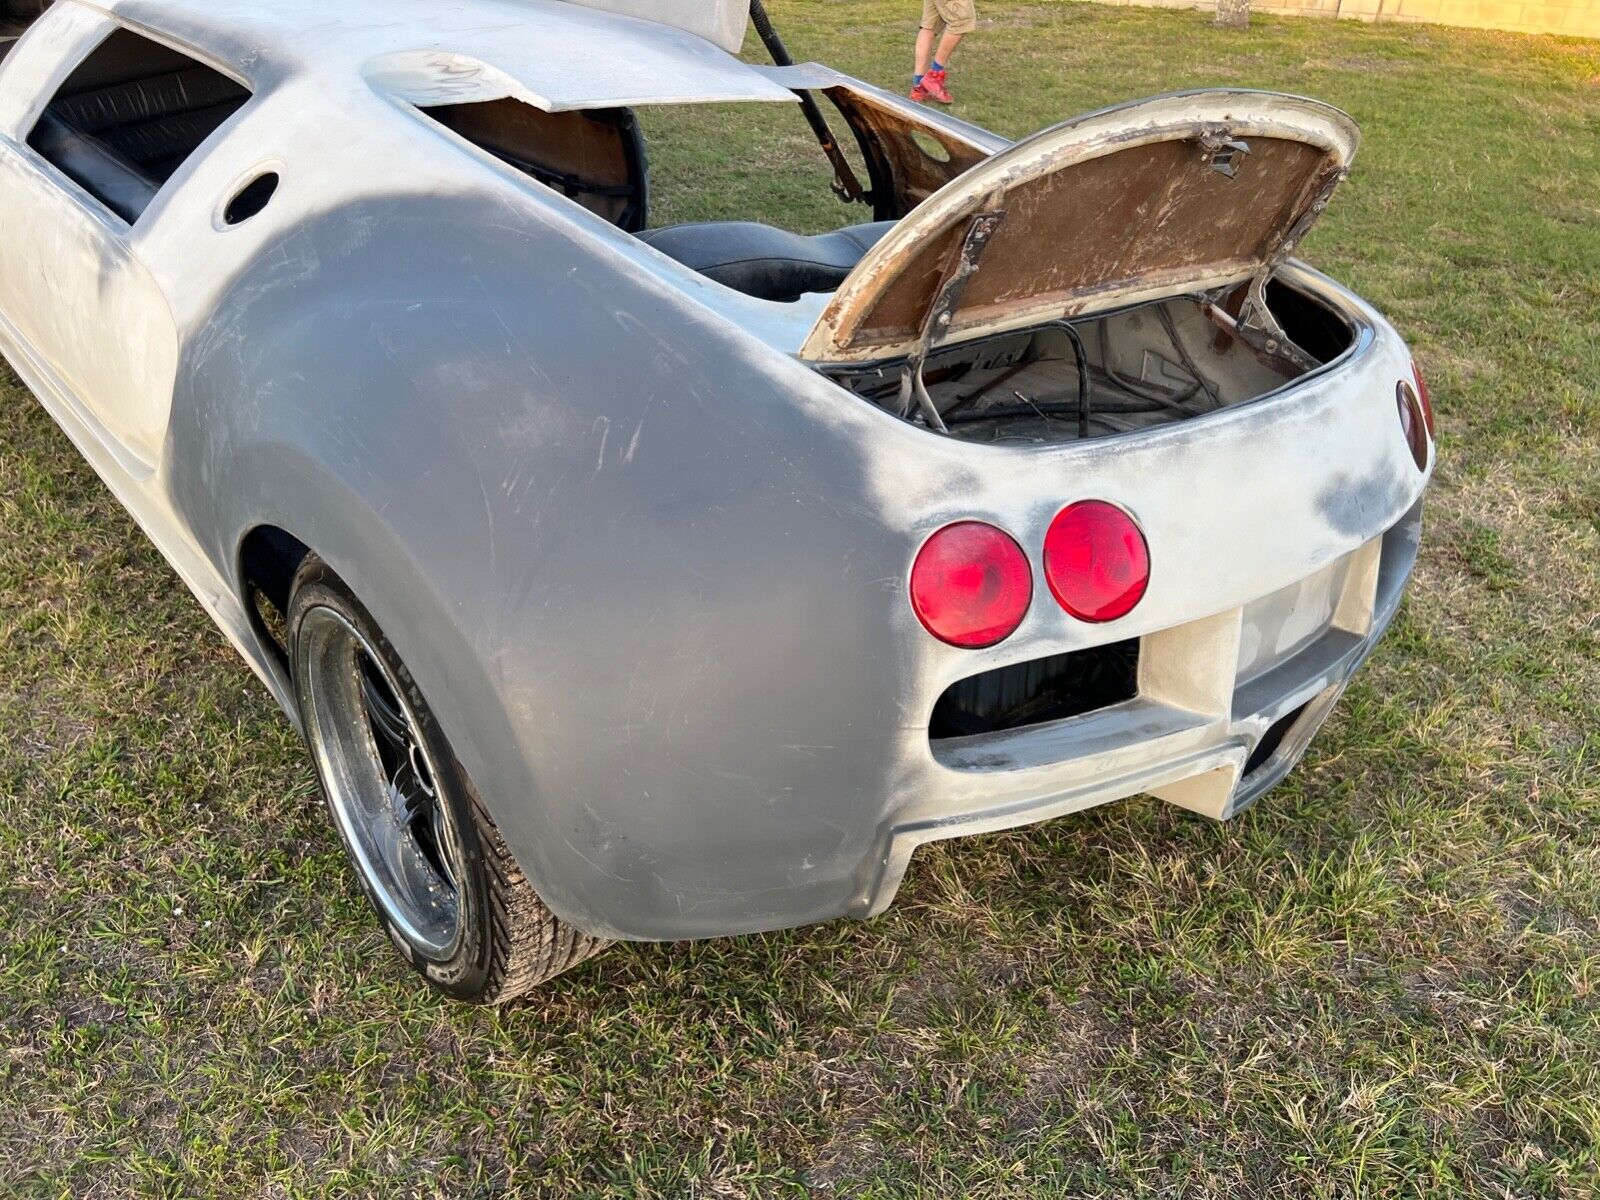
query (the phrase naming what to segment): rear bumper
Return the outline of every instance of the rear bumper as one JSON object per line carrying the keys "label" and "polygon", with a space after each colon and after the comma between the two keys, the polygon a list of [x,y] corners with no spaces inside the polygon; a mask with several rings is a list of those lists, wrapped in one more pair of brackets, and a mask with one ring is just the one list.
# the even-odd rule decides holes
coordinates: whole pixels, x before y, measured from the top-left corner
{"label": "rear bumper", "polygon": [[[926,842],[1029,824],[1145,792],[1211,817],[1228,819],[1253,804],[1293,768],[1396,613],[1419,551],[1421,500],[1393,527],[1304,582],[1215,616],[1147,634],[1141,641],[1139,694],[1130,701],[1075,718],[1015,731],[954,739],[936,745],[933,756],[950,776],[959,777],[938,805],[893,823],[863,885],[858,915],[876,915],[893,900],[914,848]],[[1327,615],[1295,633],[1294,618],[1309,608]]]}

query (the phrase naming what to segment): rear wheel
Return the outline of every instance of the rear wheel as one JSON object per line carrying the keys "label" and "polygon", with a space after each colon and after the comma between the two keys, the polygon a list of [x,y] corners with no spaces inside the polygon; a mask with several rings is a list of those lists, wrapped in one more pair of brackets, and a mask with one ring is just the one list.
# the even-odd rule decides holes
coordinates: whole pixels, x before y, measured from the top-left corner
{"label": "rear wheel", "polygon": [[518,868],[405,666],[363,606],[325,563],[310,555],[296,574],[289,609],[289,656],[307,741],[330,811],[364,890],[398,950],[431,985],[450,997],[479,1004],[509,1001],[603,949],[606,943],[577,931],[550,913]]}

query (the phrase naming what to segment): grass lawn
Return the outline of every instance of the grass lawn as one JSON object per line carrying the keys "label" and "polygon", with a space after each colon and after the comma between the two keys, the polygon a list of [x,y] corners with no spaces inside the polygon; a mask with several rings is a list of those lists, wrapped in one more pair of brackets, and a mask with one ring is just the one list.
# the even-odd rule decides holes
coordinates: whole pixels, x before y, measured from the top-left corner
{"label": "grass lawn", "polygon": [[[1600,1183],[1600,130],[1600,44],[1411,26],[1258,19],[1246,34],[1214,32],[1202,14],[984,0],[984,24],[951,75],[961,115],[1014,136],[1121,98],[1208,84],[1286,89],[1328,99],[1354,114],[1367,136],[1354,174],[1303,253],[1380,306],[1415,343],[1433,385],[1444,448],[1416,582],[1401,618],[1295,776],[1240,821],[1220,826],[1146,799],[919,852],[898,903],[879,920],[709,943],[619,947],[507,1012],[438,1003],[391,953],[354,886],[295,735],[188,594],[14,377],[0,378],[0,1195],[1101,1196],[1589,1196]],[[739,215],[815,230],[842,222],[798,120],[718,108],[682,120],[651,114],[659,221]],[[898,89],[906,83],[913,0],[773,0],[793,50]]]}

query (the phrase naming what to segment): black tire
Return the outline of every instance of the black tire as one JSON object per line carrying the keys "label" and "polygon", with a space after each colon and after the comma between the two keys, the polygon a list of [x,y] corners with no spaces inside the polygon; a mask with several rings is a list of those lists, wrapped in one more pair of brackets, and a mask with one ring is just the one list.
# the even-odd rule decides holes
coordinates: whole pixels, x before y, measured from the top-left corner
{"label": "black tire", "polygon": [[[513,1000],[603,950],[609,943],[576,930],[549,911],[520,870],[403,662],[363,605],[325,562],[310,554],[295,575],[288,613],[289,658],[308,746],[333,819],[364,893],[400,954],[441,994],[469,1003],[498,1004]],[[335,802],[334,789],[339,785],[317,744],[339,736],[337,707],[314,697],[316,682],[304,676],[327,670],[323,660],[300,653],[309,616],[309,628],[330,628],[335,620],[349,626],[360,638],[359,652],[377,660],[383,678],[403,693],[406,729],[428,770],[417,778],[433,783],[427,794],[433,829],[440,831],[432,860],[441,863],[440,879],[454,886],[452,942],[431,952],[389,911],[378,867],[371,874],[353,839],[360,836]],[[349,747],[364,741],[379,779],[387,775],[372,727],[360,731],[351,723]],[[356,678],[371,667],[352,658],[350,676]],[[390,905],[398,889],[390,875]]]}

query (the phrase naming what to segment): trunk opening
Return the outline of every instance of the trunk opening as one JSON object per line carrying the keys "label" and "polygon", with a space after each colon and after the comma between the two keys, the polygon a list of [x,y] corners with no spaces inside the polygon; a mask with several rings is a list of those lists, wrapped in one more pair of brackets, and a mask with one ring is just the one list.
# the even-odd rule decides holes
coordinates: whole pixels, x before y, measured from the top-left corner
{"label": "trunk opening", "polygon": [[[1267,306],[1287,335],[1316,364],[1308,366],[1256,349],[1224,328],[1227,319],[1208,315],[1209,299],[1198,296],[1171,297],[1072,321],[1057,321],[933,349],[921,368],[926,390],[949,436],[971,441],[1049,443],[1110,436],[1181,422],[1263,397],[1340,356],[1355,340],[1346,319],[1305,293],[1273,279],[1266,286]],[[823,373],[857,395],[916,424],[929,426],[927,415],[915,401],[907,406],[902,388],[906,357],[822,368]],[[1088,387],[1086,404],[1076,347],[1083,348]]]}

